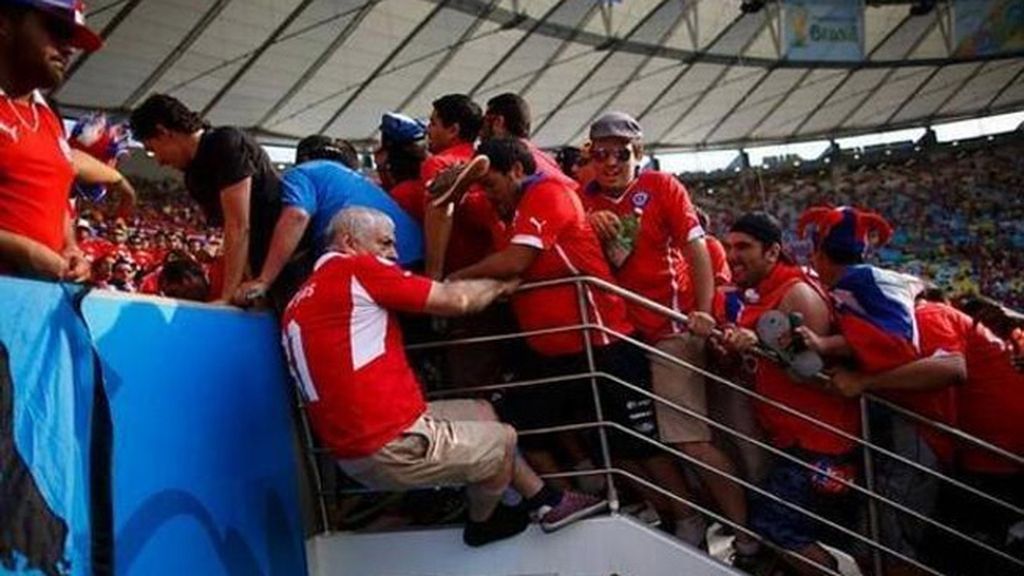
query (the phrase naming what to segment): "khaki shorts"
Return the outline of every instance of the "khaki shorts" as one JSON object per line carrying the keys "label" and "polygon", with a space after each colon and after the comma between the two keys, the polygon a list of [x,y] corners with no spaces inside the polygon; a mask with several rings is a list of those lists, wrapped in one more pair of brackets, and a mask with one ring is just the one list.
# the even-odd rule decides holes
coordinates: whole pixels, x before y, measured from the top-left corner
{"label": "khaki shorts", "polygon": [[[654,393],[674,403],[706,416],[707,412],[706,387],[703,375],[688,368],[674,364],[650,353],[652,386]],[[660,438],[664,442],[672,444],[710,441],[712,436],[710,428],[706,423],[660,403],[656,403],[655,409]],[[669,336],[656,344],[657,349],[683,361],[703,369],[706,365],[705,339],[688,334]]]}
{"label": "khaki shorts", "polygon": [[386,490],[406,490],[419,487],[474,484],[495,476],[500,471],[512,445],[512,429],[494,419],[493,412],[486,402],[474,400],[449,400],[429,403],[426,413],[395,439],[368,457],[355,459],[339,459],[338,464],[350,477],[370,488]]}

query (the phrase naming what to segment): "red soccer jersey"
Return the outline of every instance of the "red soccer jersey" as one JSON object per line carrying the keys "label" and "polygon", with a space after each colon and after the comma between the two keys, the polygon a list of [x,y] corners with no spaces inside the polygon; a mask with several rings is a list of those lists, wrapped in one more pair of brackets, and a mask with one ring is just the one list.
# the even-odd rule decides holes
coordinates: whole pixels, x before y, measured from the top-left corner
{"label": "red soccer jersey", "polygon": [[[473,184],[456,207],[450,239],[445,258],[444,274],[475,264],[494,251],[490,231],[498,219],[496,213],[480,187]],[[459,162],[468,162],[476,155],[472,143],[467,143],[454,146],[427,158],[421,166],[421,182],[425,188],[441,171]],[[424,206],[427,201],[427,195],[423,194]]]}
{"label": "red soccer jersey", "polygon": [[[755,388],[758,393],[849,434],[860,436],[860,416],[857,402],[830,394],[818,384],[797,382],[790,378],[782,368],[768,360],[758,360],[755,376]],[[754,289],[741,292],[737,289],[718,293],[715,309],[721,320],[733,322],[738,326],[754,330],[761,315],[778,307],[790,289],[802,282],[814,285],[797,266],[777,264],[770,274]],[[773,444],[780,448],[798,447],[818,453],[836,455],[848,452],[857,446],[854,442],[811,422],[759,401],[754,400],[755,410],[759,420]]]}
{"label": "red soccer jersey", "polygon": [[407,428],[425,411],[426,405],[418,382],[406,359],[402,337],[395,312],[423,312],[432,284],[430,280],[402,271],[396,264],[371,256],[349,256],[329,252],[319,261],[313,274],[288,305],[282,318],[283,342],[293,377],[303,393],[312,425],[320,440],[339,458],[365,457],[378,450]]}
{"label": "red soccer jersey", "polygon": [[[499,250],[513,244],[534,247],[541,252],[523,275],[523,281],[528,282],[576,276],[592,276],[611,281],[611,275],[596,236],[586,219],[584,211],[577,194],[554,179],[537,174],[523,182],[524,192],[510,226],[494,226]],[[568,285],[516,292],[512,299],[512,306],[521,329],[527,331],[577,325],[581,322],[576,286]],[[633,329],[626,317],[625,303],[617,296],[584,284],[589,321],[623,334],[630,334]],[[578,353],[585,348],[579,329],[569,332],[530,337],[527,341],[533,349],[543,355],[554,356]],[[595,331],[590,335],[597,346],[610,344],[613,338],[603,331]]]}
{"label": "red soccer jersey", "polygon": [[574,191],[579,189],[579,183],[568,176],[564,174],[557,162],[548,154],[536,146],[532,141],[524,139],[523,141],[531,153],[535,163],[537,172],[540,172],[558,181]]}
{"label": "red soccer jersey", "polygon": [[706,242],[711,261],[714,282],[716,287],[729,285],[732,281],[731,271],[728,265],[726,250],[720,241],[715,236],[706,235]]}
{"label": "red soccer jersey", "polygon": [[[966,358],[967,382],[954,390],[956,401],[956,416],[962,429],[966,432],[1015,453],[1024,455],[1024,375],[1013,369],[1010,357],[1010,346],[984,326],[963,313],[949,306],[935,303],[925,303],[917,308],[916,315],[921,335],[922,354],[929,356],[940,353],[959,354]],[[957,458],[963,467],[974,472],[1003,474],[1024,472],[1020,466],[981,449],[962,444]]]}
{"label": "red soccer jersey", "polygon": [[417,222],[422,225],[424,217],[424,210],[426,198],[426,192],[422,182],[418,180],[406,180],[395,185],[388,192],[404,211],[414,218]]}
{"label": "red soccer jersey", "polygon": [[[61,122],[37,92],[30,103],[15,102],[0,91],[0,207],[0,229],[23,236],[40,243],[58,253],[63,250],[65,243],[65,219],[69,210],[68,199],[74,177],[70,148],[66,142]],[[6,269],[0,262],[0,273]]]}
{"label": "red soccer jersey", "polygon": [[[603,210],[611,211],[621,218],[639,218],[639,226],[632,251],[625,261],[615,272],[616,279],[623,287],[680,312],[689,312],[695,308],[695,298],[691,285],[688,267],[682,253],[683,247],[690,241],[704,235],[685,187],[671,174],[649,171],[641,173],[620,197],[614,198],[604,195],[591,186],[581,196],[588,212]],[[641,306],[629,306],[629,318],[649,342],[683,330],[683,326]]]}

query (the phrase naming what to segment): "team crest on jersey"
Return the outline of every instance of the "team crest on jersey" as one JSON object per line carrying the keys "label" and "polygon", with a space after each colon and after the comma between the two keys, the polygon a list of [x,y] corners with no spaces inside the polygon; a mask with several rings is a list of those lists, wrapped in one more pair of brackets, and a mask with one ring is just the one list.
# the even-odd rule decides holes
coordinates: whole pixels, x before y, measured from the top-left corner
{"label": "team crest on jersey", "polygon": [[632,205],[636,208],[644,208],[650,199],[650,194],[645,191],[637,191],[631,198]]}
{"label": "team crest on jersey", "polygon": [[0,132],[1,132],[11,138],[14,142],[18,142],[19,139],[18,134],[18,130],[17,126],[12,126],[2,122],[0,122]]}

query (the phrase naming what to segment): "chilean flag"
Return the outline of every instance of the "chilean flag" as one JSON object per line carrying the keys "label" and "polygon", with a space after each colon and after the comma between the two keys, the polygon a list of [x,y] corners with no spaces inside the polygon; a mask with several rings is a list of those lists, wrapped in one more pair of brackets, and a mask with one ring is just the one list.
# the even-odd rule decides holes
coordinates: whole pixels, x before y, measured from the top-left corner
{"label": "chilean flag", "polygon": [[841,330],[865,370],[871,372],[886,370],[918,358],[920,349],[919,332],[914,313],[916,297],[924,290],[924,283],[916,277],[865,264],[849,266],[844,275],[832,289],[832,293]]}

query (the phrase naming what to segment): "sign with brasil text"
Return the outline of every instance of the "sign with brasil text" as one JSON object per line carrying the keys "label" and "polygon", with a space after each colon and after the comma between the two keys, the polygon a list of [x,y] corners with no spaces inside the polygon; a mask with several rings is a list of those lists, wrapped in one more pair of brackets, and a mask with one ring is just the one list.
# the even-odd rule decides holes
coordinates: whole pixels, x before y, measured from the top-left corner
{"label": "sign with brasil text", "polygon": [[784,57],[790,60],[813,61],[857,61],[863,59],[864,8],[860,0],[784,0],[783,5],[783,23]]}
{"label": "sign with brasil text", "polygon": [[1024,0],[957,0],[954,4],[954,28],[956,47],[953,54],[958,57],[972,57],[1024,50]]}

